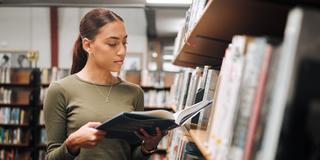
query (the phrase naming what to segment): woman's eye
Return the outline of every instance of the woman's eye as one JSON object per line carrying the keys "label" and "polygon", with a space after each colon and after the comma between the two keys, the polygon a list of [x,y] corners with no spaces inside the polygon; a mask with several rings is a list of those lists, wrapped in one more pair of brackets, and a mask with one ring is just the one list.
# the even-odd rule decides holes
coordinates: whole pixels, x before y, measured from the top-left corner
{"label": "woman's eye", "polygon": [[117,45],[116,43],[108,43],[109,46],[113,47]]}
{"label": "woman's eye", "polygon": [[123,45],[126,46],[127,46],[128,42],[123,42]]}

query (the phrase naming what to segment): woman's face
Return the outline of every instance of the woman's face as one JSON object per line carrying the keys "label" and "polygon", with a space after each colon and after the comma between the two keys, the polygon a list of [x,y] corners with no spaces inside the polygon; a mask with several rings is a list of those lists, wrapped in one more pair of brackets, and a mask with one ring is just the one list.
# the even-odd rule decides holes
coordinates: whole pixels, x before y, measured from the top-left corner
{"label": "woman's face", "polygon": [[127,35],[123,22],[117,20],[115,21],[107,24],[100,28],[97,34],[94,39],[95,40],[90,41],[90,46],[91,52],[90,56],[94,62],[99,68],[107,70],[111,72],[119,72],[124,61],[125,55],[126,55]]}

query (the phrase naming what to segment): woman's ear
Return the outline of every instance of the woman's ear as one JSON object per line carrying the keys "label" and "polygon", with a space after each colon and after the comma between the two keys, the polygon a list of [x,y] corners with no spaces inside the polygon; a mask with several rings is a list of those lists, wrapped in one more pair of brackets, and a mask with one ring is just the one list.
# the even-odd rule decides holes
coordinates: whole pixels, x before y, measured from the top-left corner
{"label": "woman's ear", "polygon": [[88,54],[91,54],[92,50],[91,52],[92,49],[91,48],[91,41],[87,38],[83,38],[82,42],[83,48]]}

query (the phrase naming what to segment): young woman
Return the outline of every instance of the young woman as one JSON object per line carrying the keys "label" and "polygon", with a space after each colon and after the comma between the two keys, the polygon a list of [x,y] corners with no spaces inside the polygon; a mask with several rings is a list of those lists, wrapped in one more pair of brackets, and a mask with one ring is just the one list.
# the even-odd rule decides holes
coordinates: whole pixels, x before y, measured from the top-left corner
{"label": "young woman", "polygon": [[142,111],[144,106],[143,92],[140,87],[112,76],[111,72],[119,72],[123,63],[125,58],[127,39],[127,35],[124,24],[123,19],[113,12],[105,9],[93,9],[84,16],[80,23],[80,33],[78,38],[75,43],[73,53],[73,62],[71,70],[71,75],[61,80],[52,83],[49,88],[44,103],[45,122],[48,139],[47,152],[48,150],[48,160],[69,160],[73,159],[82,160],[124,160],[135,159],[140,160],[147,159],[152,150],[156,149],[159,142],[166,133],[162,133],[157,127],[156,129],[157,135],[152,136],[142,129],[139,131],[139,137],[143,140],[143,144],[129,145],[126,141],[118,139],[108,139],[108,133],[94,128],[102,122],[122,112],[138,111]]}

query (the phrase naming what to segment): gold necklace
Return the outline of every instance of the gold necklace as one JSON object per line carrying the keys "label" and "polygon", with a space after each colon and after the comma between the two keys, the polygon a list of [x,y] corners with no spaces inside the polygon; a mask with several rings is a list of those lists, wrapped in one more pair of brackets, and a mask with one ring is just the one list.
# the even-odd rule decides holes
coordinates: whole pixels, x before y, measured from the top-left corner
{"label": "gold necklace", "polygon": [[[110,99],[109,99],[112,89],[114,85],[115,84],[118,82],[112,83],[114,82],[111,82],[111,86],[110,87],[107,95],[105,101],[106,103],[110,103]],[[104,95],[95,84],[95,88],[98,90],[99,94],[103,95],[101,96],[104,97]]]}

